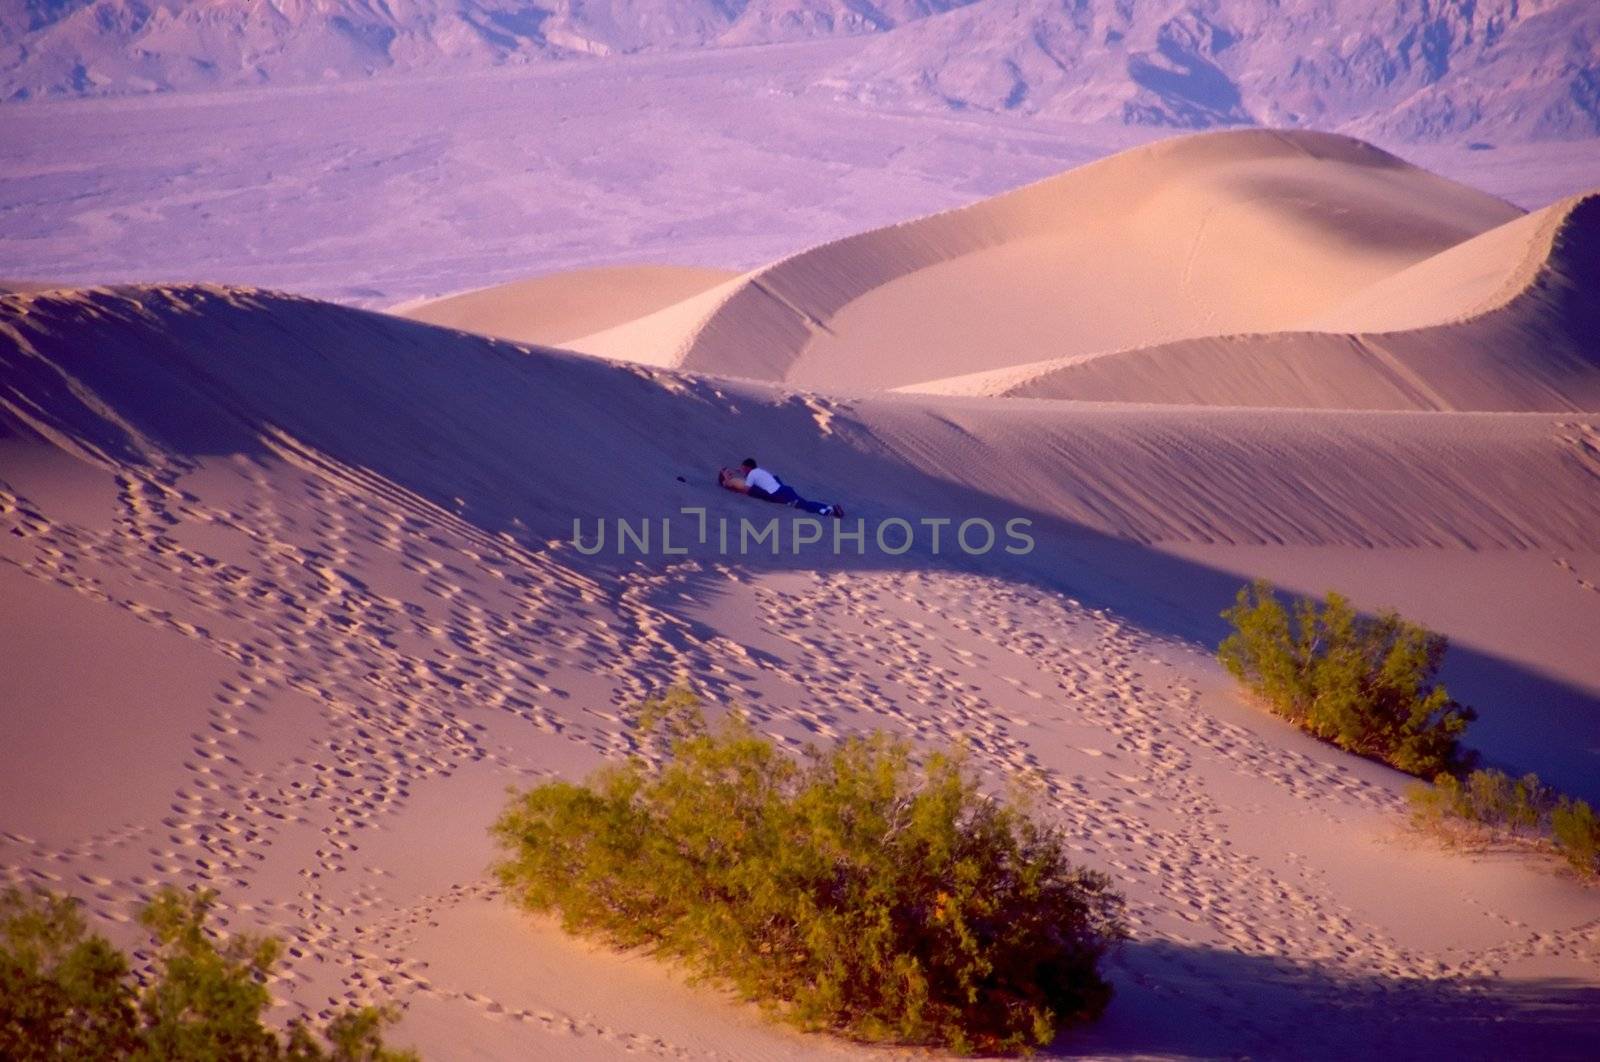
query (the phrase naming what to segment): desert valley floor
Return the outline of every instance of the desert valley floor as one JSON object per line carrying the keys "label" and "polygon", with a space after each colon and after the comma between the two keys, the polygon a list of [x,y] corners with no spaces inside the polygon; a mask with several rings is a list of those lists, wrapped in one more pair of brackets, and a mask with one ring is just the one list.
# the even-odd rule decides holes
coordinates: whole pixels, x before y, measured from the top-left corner
{"label": "desert valley floor", "polygon": [[[989,783],[1029,787],[1084,863],[1109,872],[1128,896],[1134,938],[1109,963],[1117,995],[1105,1018],[1051,1048],[1062,1057],[1585,1057],[1600,1040],[1600,890],[1523,850],[1452,850],[1407,828],[1404,775],[1312,740],[1243,698],[1212,657],[1234,590],[1255,575],[1296,591],[1344,590],[1363,610],[1392,606],[1452,638],[1445,679],[1480,715],[1467,740],[1491,764],[1600,798],[1600,193],[1506,164],[1496,196],[1343,136],[1251,130],[1067,149],[1021,129],[995,133],[1015,162],[962,189],[883,164],[910,194],[854,203],[752,238],[730,214],[674,258],[662,233],[630,245],[627,226],[515,280],[516,245],[466,263],[424,258],[408,233],[370,278],[342,284],[340,260],[298,283],[284,253],[255,284],[76,284],[93,266],[47,238],[0,307],[0,878],[81,896],[98,928],[125,938],[134,904],[162,881],[218,888],[225,927],[282,936],[281,1017],[367,1001],[404,1007],[395,1038],[433,1057],[768,1059],[926,1057],[791,1032],[646,956],[609,954],[512,909],[493,886],[488,828],[512,786],[583,773],[635,748],[626,706],[682,682],[793,747],[881,728],[929,747],[964,742]],[[757,504],[715,488],[714,471],[750,452],[862,519],[1031,520],[1032,552],[972,554],[922,537],[902,556],[812,549],[734,556],[693,541],[691,509],[736,522]],[[686,555],[580,551],[573,522],[666,520]],[[181,101],[77,104],[85,125],[159,121]],[[107,207],[108,280],[134,280],[128,203]],[[72,198],[40,154],[37,195],[58,218]],[[198,228],[222,255],[241,231]]]}

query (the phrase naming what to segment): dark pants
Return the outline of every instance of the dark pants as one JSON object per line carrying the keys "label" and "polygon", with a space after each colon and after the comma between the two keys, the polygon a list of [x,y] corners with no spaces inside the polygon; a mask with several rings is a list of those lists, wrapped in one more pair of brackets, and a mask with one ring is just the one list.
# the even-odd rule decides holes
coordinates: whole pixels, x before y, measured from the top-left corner
{"label": "dark pants", "polygon": [[758,487],[747,488],[749,495],[758,499],[787,505],[809,513],[824,515],[831,511],[831,506],[802,498],[791,486],[781,483],[777,492],[768,492]]}

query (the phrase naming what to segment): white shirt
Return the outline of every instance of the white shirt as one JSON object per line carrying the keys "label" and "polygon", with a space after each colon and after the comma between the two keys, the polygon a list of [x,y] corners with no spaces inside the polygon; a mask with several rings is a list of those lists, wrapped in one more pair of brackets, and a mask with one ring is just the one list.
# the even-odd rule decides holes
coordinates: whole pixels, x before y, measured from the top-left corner
{"label": "white shirt", "polygon": [[768,493],[775,493],[779,490],[781,485],[777,478],[767,471],[759,467],[745,472],[745,481],[748,487],[756,487]]}

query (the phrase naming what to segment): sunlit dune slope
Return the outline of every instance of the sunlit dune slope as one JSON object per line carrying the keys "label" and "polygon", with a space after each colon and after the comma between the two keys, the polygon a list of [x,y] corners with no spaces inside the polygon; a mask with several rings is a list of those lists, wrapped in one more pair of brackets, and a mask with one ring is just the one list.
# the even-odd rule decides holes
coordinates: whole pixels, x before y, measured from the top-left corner
{"label": "sunlit dune slope", "polygon": [[1330,310],[1370,285],[1521,215],[1518,208],[1426,172],[1362,142],[1331,134],[1245,130],[1184,137],[1146,145],[975,205],[827,243],[767,266],[698,298],[572,343],[577,349],[730,375],[844,389],[885,388],[1058,357],[1210,335],[1283,329]]}
{"label": "sunlit dune slope", "polygon": [[737,276],[729,270],[664,265],[635,265],[577,270],[531,278],[408,305],[394,312],[418,321],[529,343],[558,344],[650,314]]}
{"label": "sunlit dune slope", "polygon": [[1293,330],[1264,334],[1219,336],[1085,356],[1080,355],[920,385],[913,389],[935,392],[1191,404],[1331,408],[1458,410],[1600,410],[1600,193],[1572,198],[1497,228],[1375,284]]}

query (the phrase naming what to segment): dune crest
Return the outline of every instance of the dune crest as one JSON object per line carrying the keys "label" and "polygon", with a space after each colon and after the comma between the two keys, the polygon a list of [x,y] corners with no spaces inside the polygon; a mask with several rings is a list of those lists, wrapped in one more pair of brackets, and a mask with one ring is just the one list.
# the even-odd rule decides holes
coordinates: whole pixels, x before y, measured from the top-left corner
{"label": "dune crest", "polygon": [[915,386],[907,390],[1023,397],[1265,407],[1501,411],[1600,411],[1600,301],[1593,296],[1600,283],[1600,192],[1566,200],[1465,242],[1374,285],[1301,328],[1266,334],[1220,336],[1048,361]]}
{"label": "dune crest", "polygon": [[477,289],[393,308],[391,312],[414,320],[522,342],[550,345],[562,343],[636,319],[689,298],[739,275],[727,270],[667,265],[633,265],[573,270]]}
{"label": "dune crest", "polygon": [[[884,512],[921,510],[930,482],[963,493],[969,505],[1009,506],[1137,542],[1331,545],[1600,548],[1587,494],[1596,469],[1590,427],[1542,415],[1505,419],[1196,410],[1151,404],[1082,407],[994,398],[888,395],[846,401],[514,344],[294,296],[212,285],[93,289],[0,298],[0,427],[108,468],[194,463],[215,455],[283,458],[389,477],[438,505],[466,504],[481,525],[504,529],[513,517],[544,539],[566,537],[574,512],[639,516],[674,512],[685,495],[674,474],[707,482],[717,457],[768,446],[799,468],[824,469],[832,489],[873,500]],[[652,471],[620,495],[614,485],[622,467]],[[1438,451],[1452,460],[1418,477]]]}
{"label": "dune crest", "polygon": [[1425,172],[1362,142],[1331,134],[1250,130],[1187,136],[1140,147],[977,204],[827,243],[751,272],[712,301],[693,302],[571,344],[601,354],[641,351],[648,360],[726,375],[846,389],[885,388],[1060,356],[1222,333],[1281,329],[1329,308],[1385,277],[1521,215],[1499,200]]}

